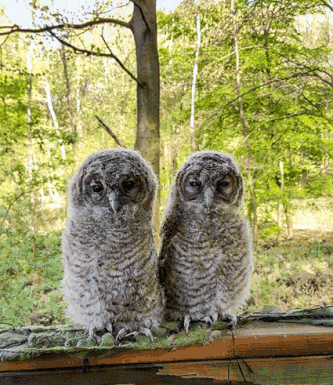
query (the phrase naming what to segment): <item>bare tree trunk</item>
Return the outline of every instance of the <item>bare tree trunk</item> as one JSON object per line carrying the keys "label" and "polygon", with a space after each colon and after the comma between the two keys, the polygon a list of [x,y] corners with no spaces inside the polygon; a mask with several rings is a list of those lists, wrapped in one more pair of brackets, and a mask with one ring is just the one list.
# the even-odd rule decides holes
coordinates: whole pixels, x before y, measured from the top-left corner
{"label": "bare tree trunk", "polygon": [[201,41],[200,15],[200,10],[198,6],[197,11],[196,24],[197,38],[197,42],[195,54],[195,58],[193,70],[192,88],[191,95],[191,110],[190,121],[191,143],[191,150],[192,152],[196,151],[196,144],[195,121],[195,99],[196,83],[198,71],[198,66],[199,56]]}
{"label": "bare tree trunk", "polygon": [[[283,162],[281,161],[279,162],[280,174],[280,190],[283,191],[284,189],[284,171]],[[283,207],[282,202],[279,202],[278,205],[278,224],[281,228],[282,227],[283,221],[282,222],[283,211]]]}
{"label": "bare tree trunk", "polygon": [[[283,206],[286,218],[287,226],[287,235],[288,239],[294,238],[293,237],[293,219],[289,209],[288,205],[284,204]],[[279,162],[279,163],[281,179],[281,187],[280,187],[283,192],[284,188],[284,166],[282,161]]]}
{"label": "bare tree trunk", "polygon": [[234,9],[234,0],[232,0],[231,3],[232,18],[233,24],[233,32],[234,44],[236,59],[236,83],[238,102],[239,109],[239,113],[243,134],[247,149],[246,170],[250,191],[251,200],[253,215],[253,223],[252,234],[253,246],[256,247],[258,241],[257,216],[257,210],[255,198],[255,189],[254,182],[251,170],[251,149],[246,122],[244,114],[242,98],[242,93],[241,88],[242,88],[240,72],[239,54],[238,41],[236,20],[237,14]]}
{"label": "bare tree trunk", "polygon": [[69,115],[72,132],[76,132],[76,127],[74,121],[72,108],[71,103],[71,90],[69,78],[67,63],[67,60],[65,48],[62,44],[61,49],[61,57],[64,69],[64,73],[66,86],[66,97],[68,108]]}
{"label": "bare tree trunk", "polygon": [[282,227],[282,219],[283,211],[283,207],[281,203],[282,202],[278,202],[277,209],[277,223],[279,227]]}
{"label": "bare tree trunk", "polygon": [[285,212],[287,224],[287,234],[288,239],[292,239],[294,234],[293,231],[293,218],[288,208],[285,207]]}
{"label": "bare tree trunk", "polygon": [[[73,135],[75,135],[76,131],[76,125],[74,120],[73,111],[71,103],[71,90],[68,71],[66,52],[64,45],[62,45],[61,48],[61,57],[64,69],[64,74],[66,86],[66,96],[70,120],[71,130]],[[72,145],[73,155],[73,169],[76,169],[77,165],[76,154],[76,150],[75,141]]]}
{"label": "bare tree trunk", "polygon": [[[159,111],[160,86],[159,79],[159,62],[157,46],[156,2],[156,0],[134,0],[134,11],[130,24],[134,37],[136,49],[137,67],[137,78],[138,82],[137,89],[137,134],[135,147],[151,165],[159,182],[160,152]],[[158,239],[159,228],[160,204],[160,195],[158,191],[157,201],[155,207],[154,223],[155,235]]]}
{"label": "bare tree trunk", "polygon": [[45,87],[44,87],[46,94],[47,99],[47,103],[54,125],[56,132],[59,138],[58,142],[59,142],[62,158],[63,161],[66,160],[66,155],[65,148],[63,144],[62,140],[60,137],[60,133],[57,119],[53,108],[52,101],[51,97],[49,84],[47,80],[46,79]]}

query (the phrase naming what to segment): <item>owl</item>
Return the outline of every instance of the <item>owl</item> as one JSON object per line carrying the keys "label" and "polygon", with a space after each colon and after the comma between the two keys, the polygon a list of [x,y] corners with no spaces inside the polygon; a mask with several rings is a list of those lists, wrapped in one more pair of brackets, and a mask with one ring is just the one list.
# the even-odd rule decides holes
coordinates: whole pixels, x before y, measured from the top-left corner
{"label": "owl", "polygon": [[251,243],[248,225],[239,211],[243,195],[243,185],[242,178],[231,156],[220,152],[204,151],[192,154],[178,172],[169,197],[161,232],[162,243],[159,258],[159,279],[165,289],[167,299],[166,306],[166,318],[183,321],[187,333],[191,321],[202,321],[213,326],[219,317],[227,322],[231,328],[238,322],[234,312],[244,301],[250,280],[251,270]]}
{"label": "owl", "polygon": [[163,316],[165,305],[165,296],[158,279],[158,260],[153,240],[152,225],[152,216],[156,185],[156,179],[151,168],[137,152],[125,149],[112,149],[93,153],[80,166],[69,187],[69,221],[63,235],[63,265],[64,275],[62,283],[63,294],[67,304],[67,313],[72,319],[74,323],[88,330],[91,339],[97,341],[97,331],[106,330],[116,335],[116,342],[129,335],[143,334],[152,338],[151,328],[158,327]]}

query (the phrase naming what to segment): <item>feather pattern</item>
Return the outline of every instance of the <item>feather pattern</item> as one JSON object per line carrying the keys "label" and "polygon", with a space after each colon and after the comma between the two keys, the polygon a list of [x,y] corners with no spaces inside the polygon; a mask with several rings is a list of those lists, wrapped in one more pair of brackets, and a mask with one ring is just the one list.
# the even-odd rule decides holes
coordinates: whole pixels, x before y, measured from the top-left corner
{"label": "feather pattern", "polygon": [[167,296],[166,317],[177,320],[185,320],[185,328],[188,329],[189,320],[207,322],[213,325],[219,317],[230,319],[233,327],[237,321],[233,313],[243,303],[250,280],[251,270],[251,245],[248,225],[239,212],[243,194],[243,182],[235,164],[229,155],[210,151],[202,151],[194,154],[186,161],[177,174],[174,186],[171,190],[162,228],[162,245],[159,258],[159,276]]}
{"label": "feather pattern", "polygon": [[92,338],[96,340],[96,331],[107,329],[120,337],[129,333],[138,332],[151,336],[150,329],[158,326],[163,316],[165,300],[163,291],[157,276],[157,256],[153,241],[152,226],[153,203],[156,187],[155,177],[150,167],[136,151],[112,149],[94,153],[81,165],[69,188],[69,212],[71,217],[63,236],[63,261],[64,275],[62,286],[67,306],[67,313],[78,326],[88,329]]}

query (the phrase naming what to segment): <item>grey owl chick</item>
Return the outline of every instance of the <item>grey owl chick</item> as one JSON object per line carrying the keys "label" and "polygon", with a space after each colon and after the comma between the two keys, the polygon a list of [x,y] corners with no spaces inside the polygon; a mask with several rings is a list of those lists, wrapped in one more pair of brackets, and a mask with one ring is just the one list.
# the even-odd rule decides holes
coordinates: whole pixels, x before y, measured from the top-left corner
{"label": "grey owl chick", "polygon": [[142,333],[152,338],[151,328],[158,327],[163,316],[165,304],[165,296],[158,279],[157,254],[154,246],[152,228],[152,216],[156,185],[156,179],[151,168],[137,151],[121,149],[113,149],[96,152],[90,155],[79,168],[69,188],[69,211],[70,219],[63,235],[63,261],[64,277],[62,283],[63,292],[67,305],[67,313],[77,325],[89,330],[90,338],[96,341],[96,331],[105,329],[117,334],[116,342],[127,335]]}
{"label": "grey owl chick", "polygon": [[161,233],[162,237],[162,244],[159,260],[159,276],[167,297],[166,316],[171,319],[184,321],[184,326],[187,333],[191,320],[206,322],[211,325],[215,324],[219,316],[223,319],[227,319],[233,328],[238,320],[233,313],[244,301],[251,274],[251,244],[248,225],[239,212],[243,194],[243,185],[242,178],[235,164],[230,156],[221,152],[203,151],[192,154],[178,172],[170,194]]}

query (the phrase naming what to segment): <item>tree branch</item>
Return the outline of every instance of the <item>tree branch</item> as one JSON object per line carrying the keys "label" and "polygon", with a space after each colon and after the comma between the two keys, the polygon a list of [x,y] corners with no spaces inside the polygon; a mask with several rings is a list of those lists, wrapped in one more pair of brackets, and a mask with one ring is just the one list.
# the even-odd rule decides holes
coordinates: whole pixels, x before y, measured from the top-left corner
{"label": "tree branch", "polygon": [[244,96],[253,92],[258,89],[260,89],[264,87],[273,83],[278,82],[287,81],[293,78],[300,77],[310,74],[310,73],[316,71],[313,69],[309,69],[308,71],[301,73],[297,73],[292,75],[288,77],[269,80],[268,82],[259,85],[254,87],[247,91],[241,94],[235,98],[231,100],[225,104],[216,112],[209,117],[200,125],[199,129],[200,129],[211,119],[220,113],[223,109],[227,107],[231,104],[238,101],[238,100]]}
{"label": "tree branch", "polygon": [[319,0],[321,3],[332,11],[333,11],[333,7],[326,1],[323,0]]}
{"label": "tree branch", "polygon": [[142,85],[138,80],[124,65],[113,53],[106,41],[103,34],[101,36],[104,43],[108,49],[112,58],[114,58],[118,64],[131,78],[137,82],[140,87]]}
{"label": "tree branch", "polygon": [[51,30],[47,31],[62,44],[70,48],[75,52],[77,52],[88,55],[89,56],[91,55],[101,57],[108,57],[113,58],[130,77],[140,85],[140,84],[137,79],[121,62],[116,55],[115,56],[112,52],[108,54],[107,53],[97,52],[90,51],[85,49],[79,48],[66,41],[58,36]]}
{"label": "tree branch", "polygon": [[[142,18],[148,29],[148,30],[152,31],[152,29],[145,16],[145,12],[149,13],[148,12],[148,8],[145,3],[139,0],[132,0],[133,4],[139,8]],[[134,16],[134,11],[133,14]],[[132,21],[131,19],[131,21],[130,24]]]}
{"label": "tree branch", "polygon": [[27,28],[21,28],[17,25],[9,26],[0,26],[0,30],[5,30],[5,32],[0,32],[0,36],[3,35],[8,35],[19,32],[28,33],[38,33],[49,32],[52,30],[59,30],[67,28],[77,29],[79,30],[83,29],[97,25],[108,23],[110,23],[122,26],[131,29],[130,24],[117,19],[109,18],[99,18],[99,19],[79,24],[70,24],[65,23],[52,26],[47,26],[40,28],[33,29]]}
{"label": "tree branch", "polygon": [[97,120],[98,120],[100,124],[106,131],[115,141],[120,147],[125,148],[127,148],[126,147],[111,130],[96,114],[95,116]]}

